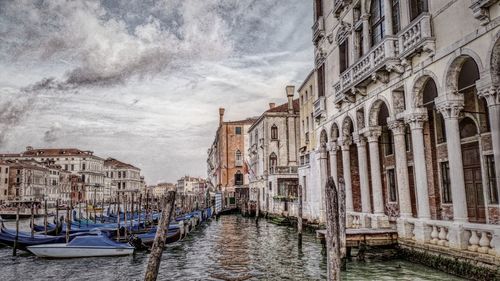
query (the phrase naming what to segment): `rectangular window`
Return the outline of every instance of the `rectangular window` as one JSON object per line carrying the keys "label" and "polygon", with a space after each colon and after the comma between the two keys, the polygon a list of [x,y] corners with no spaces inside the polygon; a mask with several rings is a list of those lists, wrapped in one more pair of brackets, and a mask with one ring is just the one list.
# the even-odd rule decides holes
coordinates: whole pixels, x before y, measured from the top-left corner
{"label": "rectangular window", "polygon": [[441,175],[442,193],[442,197],[443,203],[452,203],[451,190],[450,180],[449,175],[449,162],[442,162],[440,163],[441,171]]}
{"label": "rectangular window", "polygon": [[123,171],[122,174],[123,178],[126,178],[126,171]]}
{"label": "rectangular window", "polygon": [[499,202],[499,197],[497,184],[496,179],[496,177],[494,155],[488,155],[487,154],[486,159],[488,178],[488,195],[491,204],[498,204]]}
{"label": "rectangular window", "polygon": [[348,39],[345,39],[343,43],[340,44],[339,49],[339,63],[340,73],[343,73],[349,66],[349,54]]}
{"label": "rectangular window", "polygon": [[434,112],[435,125],[436,137],[437,144],[446,142],[446,136],[445,125],[443,116],[439,113],[435,111]]}
{"label": "rectangular window", "polygon": [[400,5],[399,0],[392,0],[392,14],[393,32],[394,34],[398,33],[400,30]]}
{"label": "rectangular window", "polygon": [[427,0],[410,0],[410,15],[411,19],[409,20],[413,21],[416,18],[421,14],[428,11],[428,7]]}
{"label": "rectangular window", "polygon": [[382,133],[382,140],[384,148],[384,152],[385,156],[393,155],[394,151],[393,146],[393,140],[392,131],[390,130],[384,130]]}
{"label": "rectangular window", "polygon": [[322,0],[315,0],[314,6],[315,8],[315,19],[318,20],[323,14]]}
{"label": "rectangular window", "polygon": [[115,177],[114,176],[114,173],[113,172],[109,173],[111,174],[111,178]]}
{"label": "rectangular window", "polygon": [[390,169],[388,170],[387,171],[387,181],[389,192],[389,200],[393,202],[397,201],[397,194],[394,169]]}
{"label": "rectangular window", "polygon": [[5,179],[5,184],[9,183],[8,182],[8,179],[6,177]]}
{"label": "rectangular window", "polygon": [[235,134],[240,135],[241,135],[241,129],[243,128],[239,127],[236,127],[235,130]]}
{"label": "rectangular window", "polygon": [[65,164],[65,168],[64,168],[67,172],[68,168],[68,164]]}
{"label": "rectangular window", "polygon": [[325,90],[324,92],[325,87],[324,70],[324,63],[323,66],[322,64],[318,70],[318,97],[326,96],[325,95]]}
{"label": "rectangular window", "polygon": [[6,168],[5,171],[6,175],[8,172],[9,168]]}
{"label": "rectangular window", "polygon": [[84,162],[82,165],[82,170],[86,170],[86,165]]}
{"label": "rectangular window", "polygon": [[272,183],[270,180],[269,185],[269,191],[272,191]]}

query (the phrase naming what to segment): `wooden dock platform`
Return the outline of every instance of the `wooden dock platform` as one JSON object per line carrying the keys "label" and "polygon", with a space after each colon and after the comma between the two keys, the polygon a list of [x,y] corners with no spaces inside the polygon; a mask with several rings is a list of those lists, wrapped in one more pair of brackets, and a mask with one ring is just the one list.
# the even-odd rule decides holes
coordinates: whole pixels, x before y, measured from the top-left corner
{"label": "wooden dock platform", "polygon": [[[384,246],[393,245],[397,244],[398,240],[397,230],[391,228],[383,229],[357,228],[359,229],[346,229],[346,246],[356,248],[362,243],[368,246]],[[321,239],[325,239],[326,234],[326,230],[317,230],[316,233],[317,237]]]}

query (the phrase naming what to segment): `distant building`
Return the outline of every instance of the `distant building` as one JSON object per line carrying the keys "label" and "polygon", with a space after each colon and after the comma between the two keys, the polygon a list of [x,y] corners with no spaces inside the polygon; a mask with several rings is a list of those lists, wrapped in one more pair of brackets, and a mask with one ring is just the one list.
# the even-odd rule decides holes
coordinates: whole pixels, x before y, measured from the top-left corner
{"label": "distant building", "polygon": [[208,151],[207,164],[208,182],[214,189],[223,193],[224,199],[224,204],[227,208],[236,206],[236,193],[248,193],[248,172],[245,167],[245,156],[249,143],[249,138],[247,131],[256,119],[252,118],[238,121],[224,121],[225,108],[219,108],[219,125],[212,145]]}
{"label": "distant building", "polygon": [[9,163],[9,181],[8,200],[20,200],[41,201],[45,200],[44,195],[48,187],[49,175],[50,170],[42,165],[34,161],[18,161]]}
{"label": "distant building", "polygon": [[154,198],[160,198],[166,194],[168,190],[176,190],[177,187],[176,184],[170,183],[160,183],[155,186],[152,187],[152,194]]}
{"label": "distant building", "polygon": [[104,183],[104,159],[94,155],[92,151],[85,151],[74,148],[58,148],[38,149],[28,146],[24,152],[17,154],[0,154],[0,159],[7,160],[29,160],[41,163],[52,163],[61,167],[62,170],[70,172],[71,174],[78,175],[81,179],[81,183],[86,193],[85,197],[88,198],[98,193],[102,196],[102,191]]}
{"label": "distant building", "polygon": [[299,99],[293,100],[295,89],[293,86],[286,86],[286,93],[288,102],[278,106],[273,103],[270,104],[270,108],[259,117],[248,130],[250,141],[250,145],[248,149],[250,188],[253,194],[257,189],[260,191],[260,207],[262,211],[278,214],[293,214],[292,208],[296,211],[296,200],[298,196],[298,178],[297,169],[299,164],[297,157],[299,141]]}
{"label": "distant building", "polygon": [[118,191],[126,190],[131,191],[140,191],[140,189],[143,184],[143,178],[141,180],[140,169],[130,164],[125,163],[120,161],[113,158],[107,158],[104,162],[105,175],[110,178],[116,184]]}
{"label": "distant building", "polygon": [[0,203],[2,203],[8,200],[9,182],[9,167],[8,163],[4,161],[0,161]]}
{"label": "distant building", "polygon": [[205,180],[201,178],[188,176],[183,177],[177,181],[177,193],[187,194],[188,193],[198,193],[200,187],[200,183],[204,183],[206,181]]}

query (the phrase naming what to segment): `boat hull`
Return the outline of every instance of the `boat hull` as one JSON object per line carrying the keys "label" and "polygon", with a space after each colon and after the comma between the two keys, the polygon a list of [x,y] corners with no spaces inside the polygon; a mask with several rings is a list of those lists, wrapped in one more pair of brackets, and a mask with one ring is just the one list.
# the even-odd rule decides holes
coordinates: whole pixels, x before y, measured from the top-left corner
{"label": "boat hull", "polygon": [[125,248],[105,247],[86,247],[82,246],[76,247],[66,246],[66,244],[53,244],[48,246],[43,245],[26,247],[28,250],[34,254],[39,257],[48,258],[70,258],[93,257],[122,256],[130,255],[134,253],[134,248],[130,247]]}

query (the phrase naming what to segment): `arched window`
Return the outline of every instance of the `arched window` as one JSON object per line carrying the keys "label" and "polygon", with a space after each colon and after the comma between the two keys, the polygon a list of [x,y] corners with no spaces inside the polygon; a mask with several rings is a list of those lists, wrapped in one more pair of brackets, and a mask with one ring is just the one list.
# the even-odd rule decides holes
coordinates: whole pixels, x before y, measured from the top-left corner
{"label": "arched window", "polygon": [[410,0],[410,14],[411,20],[413,20],[421,14],[428,11],[428,5],[427,0]]}
{"label": "arched window", "polygon": [[372,46],[375,45],[381,41],[385,34],[384,19],[385,21],[384,12],[384,0],[372,0],[370,9],[371,15],[370,19],[371,31],[371,40]]}
{"label": "arched window", "polygon": [[271,128],[271,139],[276,140],[278,139],[278,127],[275,125],[274,124]]}
{"label": "arched window", "polygon": [[277,168],[278,163],[277,163],[278,161],[277,156],[273,151],[269,157],[269,166],[271,169],[271,173],[275,168],[276,166]]}
{"label": "arched window", "polygon": [[243,174],[238,170],[235,174],[235,185],[243,185]]}
{"label": "arched window", "polygon": [[237,150],[235,153],[235,166],[239,167],[243,166],[243,163],[242,154],[240,150]]}
{"label": "arched window", "polygon": [[467,117],[462,120],[461,120],[459,124],[460,132],[460,137],[462,138],[466,138],[475,136],[478,133],[476,123],[475,125],[474,121],[470,118]]}

